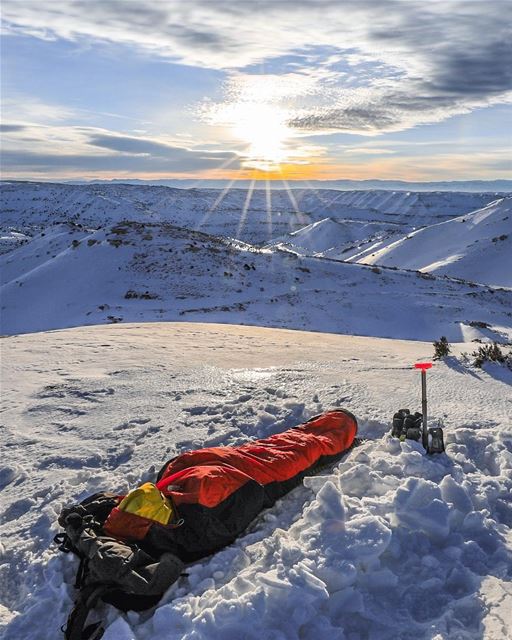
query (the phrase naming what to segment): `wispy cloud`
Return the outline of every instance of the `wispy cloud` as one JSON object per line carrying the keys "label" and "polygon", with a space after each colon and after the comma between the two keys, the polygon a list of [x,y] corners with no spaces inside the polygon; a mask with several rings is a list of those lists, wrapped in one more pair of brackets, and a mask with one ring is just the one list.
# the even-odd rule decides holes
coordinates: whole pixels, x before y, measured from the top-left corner
{"label": "wispy cloud", "polygon": [[240,167],[240,157],[235,153],[218,150],[191,149],[142,136],[131,136],[89,127],[19,124],[13,125],[6,123],[3,127],[5,138],[2,153],[3,166],[11,175],[50,172],[56,175],[79,175],[86,171],[108,174],[113,172],[124,173],[162,173],[185,174],[217,169],[227,162],[235,169]]}
{"label": "wispy cloud", "polygon": [[0,132],[5,133],[9,133],[22,131],[26,128],[25,125],[15,124],[9,124],[5,123],[7,124],[0,124]]}
{"label": "wispy cloud", "polygon": [[256,67],[280,61],[281,67],[275,76],[289,77],[293,72],[297,85],[308,88],[289,119],[289,126],[305,134],[339,131],[368,135],[406,129],[422,123],[431,123],[484,106],[510,100],[512,87],[512,57],[510,25],[512,16],[512,2],[452,0],[448,2],[404,0],[294,0],[256,0],[252,2],[233,2],[229,0],[182,0],[125,2],[120,0],[61,0],[57,3],[42,3],[38,0],[3,0],[4,29],[9,33],[23,33],[42,38],[93,39],[136,46],[142,51],[190,65],[250,73],[257,89]]}

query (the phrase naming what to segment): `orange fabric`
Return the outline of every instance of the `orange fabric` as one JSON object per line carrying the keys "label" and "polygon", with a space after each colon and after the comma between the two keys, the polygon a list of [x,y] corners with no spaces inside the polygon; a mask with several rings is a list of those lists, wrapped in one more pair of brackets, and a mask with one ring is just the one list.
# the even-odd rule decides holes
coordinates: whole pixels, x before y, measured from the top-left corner
{"label": "orange fabric", "polygon": [[176,504],[189,503],[198,503],[204,506],[213,507],[217,505],[248,481],[252,479],[263,485],[273,482],[286,481],[315,464],[323,456],[331,456],[342,452],[350,447],[357,433],[357,422],[352,415],[341,410],[328,412],[297,428],[237,447],[213,447],[184,453],[170,462],[162,477],[161,482],[167,477],[188,469],[187,473],[179,474],[170,491]]}
{"label": "orange fabric", "polygon": [[105,533],[110,536],[126,541],[135,540],[143,540],[149,529],[154,523],[154,521],[136,515],[132,513],[123,511],[116,506],[110,513],[103,527]]}

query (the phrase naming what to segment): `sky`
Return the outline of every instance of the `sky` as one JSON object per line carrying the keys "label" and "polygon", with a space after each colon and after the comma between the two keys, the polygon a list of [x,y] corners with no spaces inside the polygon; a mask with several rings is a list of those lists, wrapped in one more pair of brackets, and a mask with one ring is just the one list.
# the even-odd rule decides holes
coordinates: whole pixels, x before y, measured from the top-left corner
{"label": "sky", "polygon": [[211,178],[300,179],[396,179],[414,181],[512,178],[512,2],[505,0],[227,0],[2,0],[2,121],[2,176],[20,179]]}

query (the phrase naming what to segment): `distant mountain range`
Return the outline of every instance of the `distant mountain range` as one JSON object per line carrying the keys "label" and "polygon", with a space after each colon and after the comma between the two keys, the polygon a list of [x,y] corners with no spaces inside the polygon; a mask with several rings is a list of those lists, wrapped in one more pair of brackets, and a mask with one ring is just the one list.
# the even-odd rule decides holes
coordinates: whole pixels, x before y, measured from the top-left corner
{"label": "distant mountain range", "polygon": [[[425,182],[410,182],[398,180],[383,180],[374,179],[370,180],[313,180],[309,181],[293,180],[287,181],[291,188],[306,188],[346,190],[392,190],[435,191],[457,191],[478,192],[489,191],[512,192],[512,180],[476,180]],[[223,189],[229,184],[230,180],[212,180],[172,179],[150,180],[128,179],[111,179],[113,180],[67,181],[72,184],[101,183],[116,183],[165,186],[179,188],[202,188]],[[251,185],[251,180],[238,180],[233,184],[233,188],[247,189]],[[269,181],[270,189],[283,189],[282,180]],[[256,181],[255,188],[260,189],[266,189],[266,181]]]}
{"label": "distant mountain range", "polygon": [[245,189],[234,189],[224,195],[213,189],[181,189],[141,184],[67,184],[3,182],[1,186],[2,214],[0,220],[1,332],[12,334],[92,324],[159,321],[218,322],[429,341],[444,335],[451,341],[487,340],[510,341],[512,296],[511,282],[512,198],[496,193],[413,192],[400,190],[348,191],[297,189],[293,193],[256,191],[249,198]]}
{"label": "distant mountain range", "polygon": [[401,225],[395,228],[384,222],[357,220],[339,220],[328,217],[267,243],[269,248],[287,250],[302,256],[337,259],[350,262],[431,273],[504,287],[512,287],[512,197],[508,196],[497,200],[475,211],[437,223],[428,225],[405,233]]}
{"label": "distant mountain range", "polygon": [[[115,183],[85,184],[76,185],[35,182],[4,182],[0,184],[2,208],[1,224],[4,231],[34,235],[34,225],[38,226],[38,231],[49,224],[69,221],[95,228],[124,220],[164,222],[221,236],[234,237],[252,244],[264,243],[328,217],[336,219],[378,223],[382,232],[399,231],[406,233],[416,228],[462,215],[481,208],[502,196],[499,192],[425,192],[380,190],[376,191],[342,191],[323,189],[295,189],[292,195],[285,189],[272,191],[270,199],[262,190],[254,191],[249,200],[247,190],[233,188],[226,194],[214,189],[182,189],[142,184],[130,185]],[[361,240],[362,226],[355,224],[359,229],[355,237]],[[366,228],[372,239],[378,230]]]}

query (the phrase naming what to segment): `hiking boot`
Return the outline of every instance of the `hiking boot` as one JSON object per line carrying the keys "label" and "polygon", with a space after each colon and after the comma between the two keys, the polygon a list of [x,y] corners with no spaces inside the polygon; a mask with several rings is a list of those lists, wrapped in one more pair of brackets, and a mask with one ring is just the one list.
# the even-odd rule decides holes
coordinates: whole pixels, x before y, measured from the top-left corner
{"label": "hiking boot", "polygon": [[404,420],[410,413],[409,409],[399,409],[399,411],[395,413],[393,417],[391,435],[399,438],[402,434]]}
{"label": "hiking boot", "polygon": [[406,416],[403,424],[402,435],[405,439],[409,439],[418,441],[421,439],[422,431],[422,419],[423,417],[421,413],[417,412],[415,414]]}

